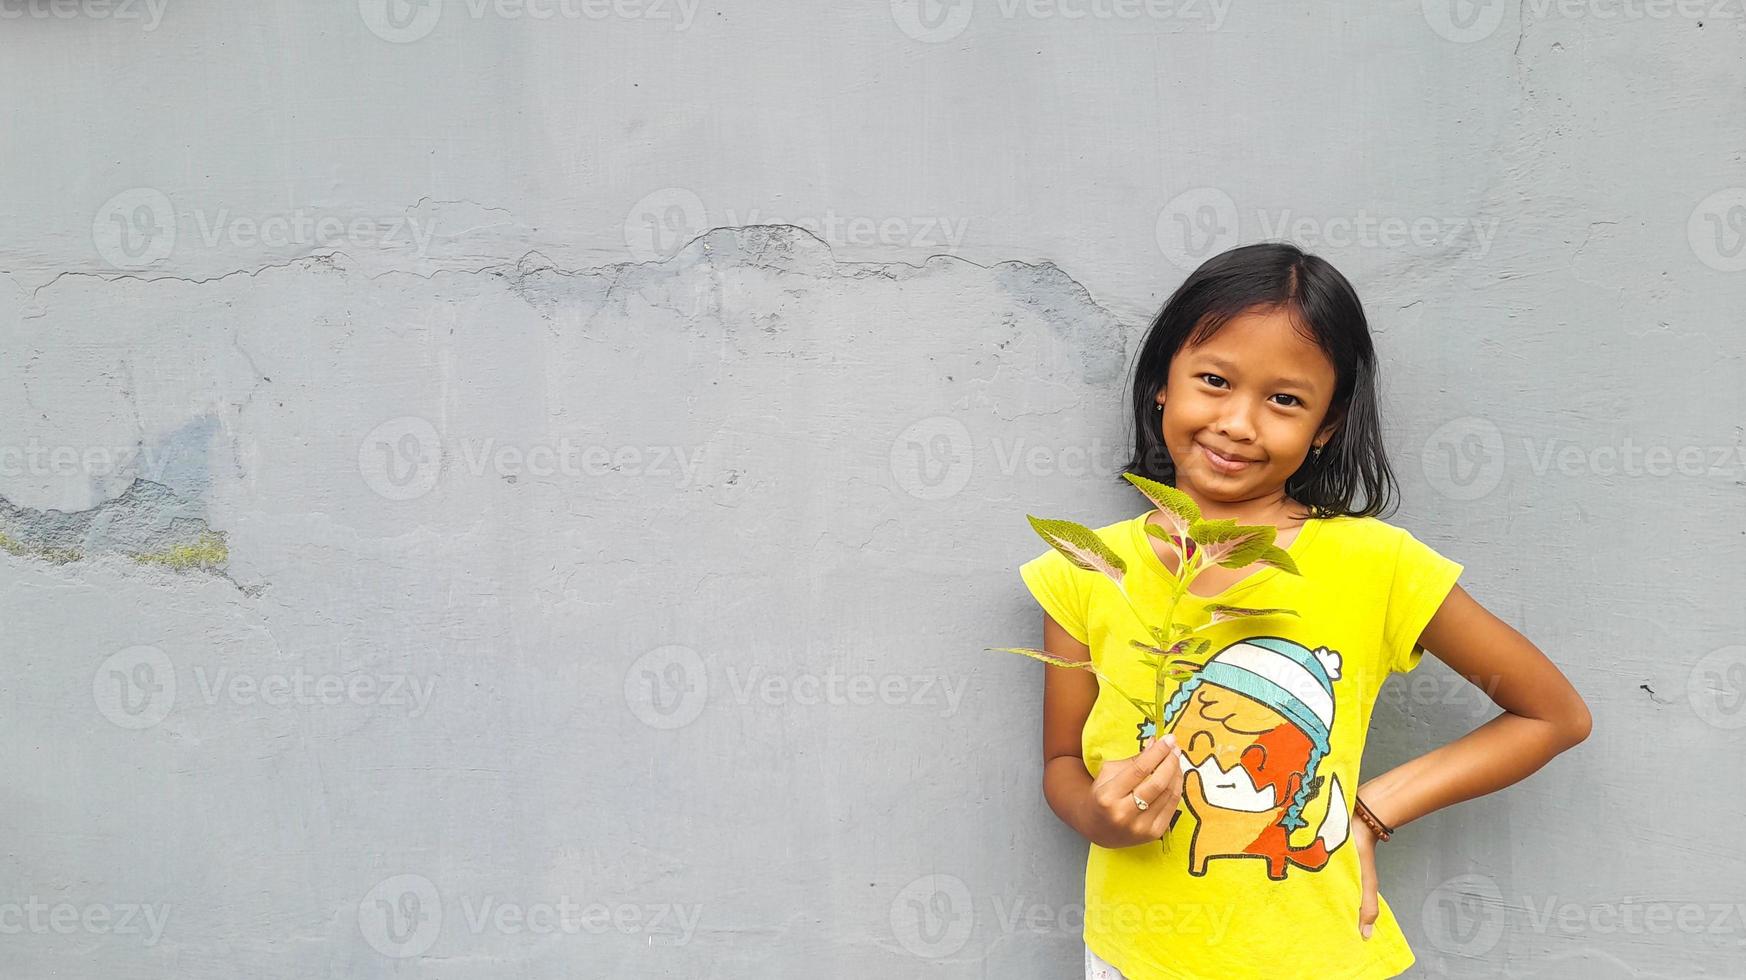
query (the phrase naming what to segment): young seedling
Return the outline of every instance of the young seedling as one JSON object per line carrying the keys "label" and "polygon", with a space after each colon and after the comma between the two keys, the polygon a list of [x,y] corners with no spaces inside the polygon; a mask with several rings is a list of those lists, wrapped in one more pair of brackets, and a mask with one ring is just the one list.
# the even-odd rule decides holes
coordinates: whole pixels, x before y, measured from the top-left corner
{"label": "young seedling", "polygon": [[1212,643],[1203,634],[1215,624],[1238,618],[1298,614],[1294,609],[1253,608],[1224,604],[1207,605],[1207,621],[1198,625],[1176,621],[1178,603],[1199,573],[1214,565],[1237,570],[1257,563],[1300,574],[1289,553],[1273,544],[1278,529],[1270,525],[1237,525],[1233,519],[1204,520],[1194,499],[1174,487],[1128,473],[1124,476],[1159,508],[1171,526],[1170,531],[1147,522],[1146,533],[1169,542],[1178,558],[1171,594],[1161,609],[1139,609],[1126,587],[1126,564],[1093,530],[1075,522],[1026,516],[1039,535],[1077,567],[1108,576],[1148,631],[1154,642],[1130,641],[1140,652],[1140,660],[1155,671],[1151,700],[1143,700],[1123,690],[1091,661],[1072,661],[1034,648],[987,648],[992,651],[1017,653],[1055,666],[1089,670],[1153,722],[1153,732],[1163,733],[1167,686],[1193,677],[1203,664]]}

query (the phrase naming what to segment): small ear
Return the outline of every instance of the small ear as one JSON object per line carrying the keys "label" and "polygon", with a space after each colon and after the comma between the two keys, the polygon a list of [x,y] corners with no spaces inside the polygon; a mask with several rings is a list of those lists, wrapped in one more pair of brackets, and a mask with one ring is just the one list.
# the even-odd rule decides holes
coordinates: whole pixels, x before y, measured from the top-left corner
{"label": "small ear", "polygon": [[1346,409],[1343,407],[1336,412],[1331,413],[1317,432],[1316,441],[1325,447],[1328,442],[1332,440],[1342,427],[1345,421]]}

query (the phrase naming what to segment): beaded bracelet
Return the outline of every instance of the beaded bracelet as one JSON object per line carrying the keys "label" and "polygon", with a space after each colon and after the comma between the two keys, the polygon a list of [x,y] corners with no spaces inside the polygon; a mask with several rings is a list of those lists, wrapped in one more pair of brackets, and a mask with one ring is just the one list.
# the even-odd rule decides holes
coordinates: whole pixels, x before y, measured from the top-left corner
{"label": "beaded bracelet", "polygon": [[1354,795],[1355,812],[1367,825],[1379,841],[1384,842],[1388,841],[1392,835],[1393,830],[1382,823],[1360,798]]}

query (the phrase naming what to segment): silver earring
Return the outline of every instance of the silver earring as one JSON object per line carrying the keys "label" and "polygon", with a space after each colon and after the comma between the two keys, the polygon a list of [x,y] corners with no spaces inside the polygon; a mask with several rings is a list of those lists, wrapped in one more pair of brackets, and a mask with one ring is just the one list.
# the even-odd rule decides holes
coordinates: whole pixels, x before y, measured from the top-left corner
{"label": "silver earring", "polygon": [[1312,448],[1312,462],[1319,462],[1319,457],[1322,451],[1322,445],[1317,445]]}

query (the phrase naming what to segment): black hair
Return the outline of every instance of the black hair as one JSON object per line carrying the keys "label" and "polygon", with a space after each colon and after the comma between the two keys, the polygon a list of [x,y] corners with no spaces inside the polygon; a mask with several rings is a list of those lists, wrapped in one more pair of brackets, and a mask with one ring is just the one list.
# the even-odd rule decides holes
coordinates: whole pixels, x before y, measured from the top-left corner
{"label": "black hair", "polygon": [[1170,296],[1152,322],[1135,361],[1132,392],[1136,451],[1125,472],[1175,486],[1175,467],[1157,425],[1156,393],[1165,386],[1172,357],[1184,346],[1205,342],[1232,318],[1254,309],[1287,311],[1300,331],[1324,351],[1336,368],[1336,390],[1320,426],[1337,419],[1341,422],[1317,458],[1313,453],[1285,483],[1286,495],[1308,507],[1312,516],[1386,516],[1397,504],[1398,486],[1388,463],[1380,429],[1375,351],[1360,300],[1348,280],[1327,261],[1287,243],[1269,242],[1234,247],[1203,262]]}

